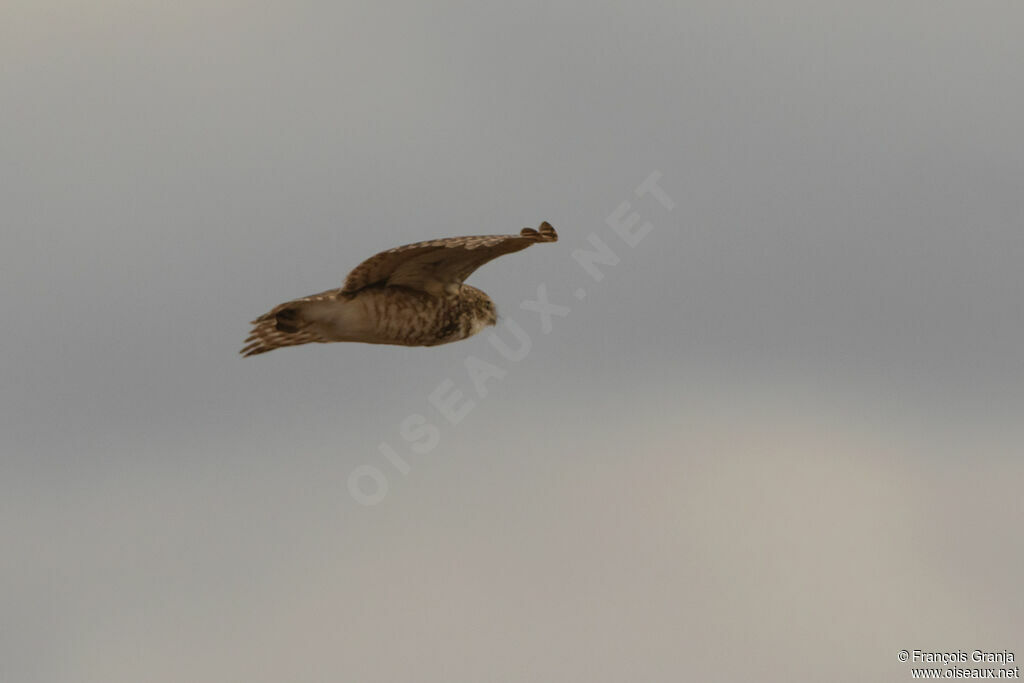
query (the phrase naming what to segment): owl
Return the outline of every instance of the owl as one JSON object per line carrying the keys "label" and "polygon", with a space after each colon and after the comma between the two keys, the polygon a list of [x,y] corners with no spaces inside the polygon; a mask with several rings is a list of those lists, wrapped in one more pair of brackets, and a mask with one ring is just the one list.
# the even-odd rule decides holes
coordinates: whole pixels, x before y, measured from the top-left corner
{"label": "owl", "polygon": [[243,356],[257,355],[277,348],[317,342],[356,342],[413,346],[433,346],[463,340],[496,323],[496,306],[484,291],[465,284],[464,280],[482,265],[500,256],[522,250],[536,243],[558,241],[557,233],[549,223],[543,222],[538,229],[525,228],[517,235],[495,235],[452,237],[410,244],[382,252],[366,260],[349,273],[342,287],[283,303],[253,321],[253,328],[241,352]]}

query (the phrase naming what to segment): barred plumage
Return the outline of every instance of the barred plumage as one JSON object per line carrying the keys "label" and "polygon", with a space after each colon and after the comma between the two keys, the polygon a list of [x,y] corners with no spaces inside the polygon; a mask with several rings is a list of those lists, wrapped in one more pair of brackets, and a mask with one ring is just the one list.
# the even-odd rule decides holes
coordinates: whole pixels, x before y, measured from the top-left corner
{"label": "barred plumage", "polygon": [[492,235],[455,237],[415,243],[382,252],[368,259],[351,271],[342,287],[280,304],[252,322],[254,327],[241,352],[244,356],[256,355],[281,347],[317,342],[351,341],[412,346],[432,346],[466,339],[497,320],[495,306],[485,293],[462,282],[475,270],[492,259],[527,248],[536,242],[557,242],[557,232],[545,221],[535,230],[525,227],[519,235]]}

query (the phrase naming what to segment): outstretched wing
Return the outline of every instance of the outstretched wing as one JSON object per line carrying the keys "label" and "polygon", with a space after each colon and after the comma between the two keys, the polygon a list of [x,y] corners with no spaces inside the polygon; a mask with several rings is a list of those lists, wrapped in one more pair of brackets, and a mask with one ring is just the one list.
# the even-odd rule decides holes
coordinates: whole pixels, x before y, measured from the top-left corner
{"label": "outstretched wing", "polygon": [[314,342],[325,342],[330,341],[320,336],[315,327],[310,326],[299,329],[279,329],[278,314],[304,303],[335,299],[339,293],[338,288],[323,292],[280,304],[267,313],[252,321],[253,328],[240,353],[245,357],[267,352],[277,348]]}
{"label": "outstretched wing", "polygon": [[403,286],[422,290],[437,296],[449,290],[451,286],[460,284],[479,267],[497,257],[525,249],[536,242],[557,242],[557,233],[549,223],[543,222],[537,230],[525,228],[517,235],[493,235],[454,237],[421,242],[394,248],[371,257],[355,268],[347,277],[341,290],[341,294],[352,294],[366,287],[378,285]]}

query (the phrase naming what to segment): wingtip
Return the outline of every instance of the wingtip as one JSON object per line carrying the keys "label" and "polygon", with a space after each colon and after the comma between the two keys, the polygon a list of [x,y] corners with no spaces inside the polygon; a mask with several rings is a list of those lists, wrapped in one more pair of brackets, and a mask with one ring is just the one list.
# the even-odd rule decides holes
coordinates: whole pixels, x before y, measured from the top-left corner
{"label": "wingtip", "polygon": [[540,224],[539,229],[525,228],[521,230],[521,236],[526,237],[530,237],[538,241],[547,242],[552,242],[557,241],[558,237],[557,233],[553,227],[546,220]]}
{"label": "wingtip", "polygon": [[538,230],[543,241],[557,241],[558,237],[557,232],[549,222],[545,221],[540,224]]}

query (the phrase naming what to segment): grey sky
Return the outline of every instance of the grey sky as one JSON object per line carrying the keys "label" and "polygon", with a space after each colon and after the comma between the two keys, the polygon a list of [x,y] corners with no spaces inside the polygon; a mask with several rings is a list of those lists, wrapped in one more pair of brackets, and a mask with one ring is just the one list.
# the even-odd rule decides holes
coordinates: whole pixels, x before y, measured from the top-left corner
{"label": "grey sky", "polygon": [[[0,365],[0,539],[3,543],[0,677],[4,680],[554,680],[807,679],[829,665],[835,681],[909,676],[898,649],[1024,648],[1018,582],[1024,563],[1019,537],[1024,363],[1024,163],[1021,10],[1019,3],[387,3],[78,3],[12,1],[0,11],[1,299],[7,319]],[[517,231],[548,219],[562,240],[492,262],[472,279],[533,342],[523,361],[504,361],[485,335],[434,350],[319,344],[243,360],[237,356],[249,320],[284,299],[330,288],[364,257],[399,244],[447,235]],[[597,234],[622,258],[595,283],[570,255]],[[390,486],[379,506],[358,506],[347,490],[351,471],[377,466]],[[446,379],[477,404],[461,424],[449,425],[427,398]],[[655,228],[633,249],[605,221],[624,201]],[[409,414],[422,414],[441,435],[430,455],[414,454],[399,432]],[[519,307],[544,284],[551,300],[572,310],[544,335],[539,315]],[[478,398],[463,365],[472,354],[505,372]],[[633,190],[655,170],[676,205],[671,211]],[[385,441],[411,466],[403,476],[377,450]]]}

